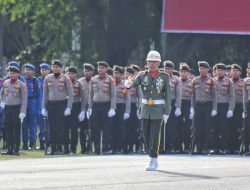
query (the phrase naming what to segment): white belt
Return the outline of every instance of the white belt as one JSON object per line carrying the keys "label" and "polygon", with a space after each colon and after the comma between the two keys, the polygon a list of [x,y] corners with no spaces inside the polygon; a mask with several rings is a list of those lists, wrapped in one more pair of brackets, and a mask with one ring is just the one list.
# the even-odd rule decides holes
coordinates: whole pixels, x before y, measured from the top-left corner
{"label": "white belt", "polygon": [[163,99],[158,100],[148,99],[142,99],[142,103],[144,104],[151,105],[156,105],[165,104],[165,100]]}

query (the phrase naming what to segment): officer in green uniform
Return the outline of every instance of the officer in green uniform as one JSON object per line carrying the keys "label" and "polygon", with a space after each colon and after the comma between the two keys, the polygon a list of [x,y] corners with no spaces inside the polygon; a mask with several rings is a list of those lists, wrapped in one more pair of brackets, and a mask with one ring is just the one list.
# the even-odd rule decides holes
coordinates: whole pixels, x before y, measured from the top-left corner
{"label": "officer in green uniform", "polygon": [[129,88],[134,87],[141,85],[142,94],[141,105],[141,121],[144,133],[145,145],[150,157],[150,161],[148,167],[145,169],[148,171],[153,171],[157,169],[158,165],[157,159],[159,150],[161,128],[162,122],[167,123],[171,108],[171,103],[170,82],[169,75],[165,73],[158,70],[161,60],[160,54],[156,51],[150,51],[147,56],[147,62],[148,70],[142,72],[137,75],[134,79],[125,81],[125,87]]}

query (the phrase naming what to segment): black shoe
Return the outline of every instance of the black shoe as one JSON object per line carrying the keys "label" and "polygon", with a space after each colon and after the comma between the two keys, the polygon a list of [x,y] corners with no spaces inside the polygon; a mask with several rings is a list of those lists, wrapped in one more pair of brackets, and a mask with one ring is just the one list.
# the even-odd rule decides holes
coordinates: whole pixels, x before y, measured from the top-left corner
{"label": "black shoe", "polygon": [[0,153],[3,155],[13,155],[13,150],[14,149],[10,148],[5,152]]}
{"label": "black shoe", "polygon": [[27,141],[23,141],[23,144],[22,149],[24,150],[28,150],[28,142]]}
{"label": "black shoe", "polygon": [[13,152],[13,155],[17,156],[21,155],[19,153],[19,148],[15,148]]}
{"label": "black shoe", "polygon": [[45,150],[45,145],[44,140],[40,140],[40,147],[35,148],[38,150]]}
{"label": "black shoe", "polygon": [[219,155],[219,150],[216,149],[214,150],[209,151],[209,155]]}
{"label": "black shoe", "polygon": [[70,152],[74,154],[76,154],[76,146],[75,145],[70,147]]}
{"label": "black shoe", "polygon": [[36,148],[35,143],[34,141],[30,141],[29,149],[31,150],[35,150],[35,146]]}

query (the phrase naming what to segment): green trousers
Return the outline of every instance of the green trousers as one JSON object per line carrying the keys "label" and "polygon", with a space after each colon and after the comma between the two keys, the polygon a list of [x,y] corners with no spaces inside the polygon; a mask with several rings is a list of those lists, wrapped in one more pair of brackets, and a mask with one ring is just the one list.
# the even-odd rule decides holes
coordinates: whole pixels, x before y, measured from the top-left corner
{"label": "green trousers", "polygon": [[153,120],[149,119],[142,119],[141,122],[143,129],[144,136],[145,142],[145,146],[148,152],[150,157],[155,158],[157,158],[159,153],[160,140],[161,132],[161,127],[163,120],[161,119],[157,119]]}

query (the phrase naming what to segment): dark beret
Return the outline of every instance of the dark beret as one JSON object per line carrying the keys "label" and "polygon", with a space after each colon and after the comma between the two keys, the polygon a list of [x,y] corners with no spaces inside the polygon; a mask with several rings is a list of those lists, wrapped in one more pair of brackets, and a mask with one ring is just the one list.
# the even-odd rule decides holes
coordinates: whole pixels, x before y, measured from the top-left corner
{"label": "dark beret", "polygon": [[223,63],[218,63],[215,65],[217,69],[227,70],[226,69],[226,65]]}
{"label": "dark beret", "polygon": [[122,74],[124,73],[124,71],[123,67],[118,66],[114,66],[113,69],[113,71],[116,71]]}
{"label": "dark beret", "polygon": [[24,65],[24,67],[29,69],[35,71],[35,66],[29,63],[28,63]]}
{"label": "dark beret", "polygon": [[133,74],[134,74],[134,69],[131,67],[126,67],[126,72]]}
{"label": "dark beret", "polygon": [[97,64],[99,66],[103,66],[107,68],[109,67],[109,64],[107,62],[103,61],[98,61]]}
{"label": "dark beret", "polygon": [[208,63],[209,62],[203,61],[199,61],[198,64],[199,67],[203,67],[209,69],[210,67]]}
{"label": "dark beret", "polygon": [[231,66],[233,65],[226,65],[226,70],[231,70]]}
{"label": "dark beret", "polygon": [[63,67],[62,62],[59,60],[53,60],[52,63],[52,65],[56,65],[60,67]]}
{"label": "dark beret", "polygon": [[14,66],[9,66],[7,69],[8,72],[14,72],[19,73],[20,71],[20,69],[18,67]]}
{"label": "dark beret", "polygon": [[73,66],[70,66],[67,71],[68,72],[77,73],[77,68]]}
{"label": "dark beret", "polygon": [[92,71],[96,70],[95,69],[95,68],[92,64],[86,63],[85,62],[83,66],[84,68],[84,69]]}
{"label": "dark beret", "polygon": [[133,64],[129,66],[136,71],[140,72],[138,71],[140,71],[140,67],[137,65]]}
{"label": "dark beret", "polygon": [[174,63],[172,61],[168,60],[166,61],[164,61],[163,64],[164,67],[169,67],[174,69],[175,67]]}
{"label": "dark beret", "polygon": [[178,76],[180,76],[178,71],[177,70],[173,70],[173,75],[180,77]]}
{"label": "dark beret", "polygon": [[242,69],[240,65],[236,64],[232,64],[231,67],[231,69],[238,69],[241,73],[242,71]]}
{"label": "dark beret", "polygon": [[190,70],[190,68],[188,64],[184,63],[180,63],[179,70],[181,70],[179,71],[184,70],[189,72]]}

